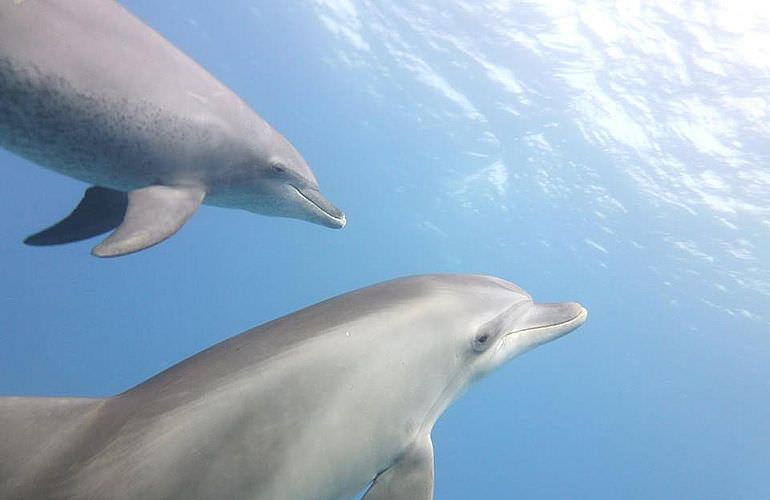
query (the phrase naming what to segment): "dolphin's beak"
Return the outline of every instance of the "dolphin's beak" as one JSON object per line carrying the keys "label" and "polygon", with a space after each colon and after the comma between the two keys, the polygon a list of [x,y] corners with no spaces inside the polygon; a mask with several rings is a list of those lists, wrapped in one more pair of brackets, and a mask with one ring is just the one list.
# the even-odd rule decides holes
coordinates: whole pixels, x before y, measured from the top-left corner
{"label": "dolphin's beak", "polygon": [[526,338],[526,342],[531,348],[556,339],[570,332],[583,324],[587,318],[587,310],[579,304],[571,302],[563,303],[532,304],[516,324],[516,329],[512,332]]}
{"label": "dolphin's beak", "polygon": [[312,188],[300,188],[292,186],[301,196],[314,206],[317,217],[315,222],[328,227],[337,229],[345,227],[347,221],[345,214],[321,194],[319,190]]}

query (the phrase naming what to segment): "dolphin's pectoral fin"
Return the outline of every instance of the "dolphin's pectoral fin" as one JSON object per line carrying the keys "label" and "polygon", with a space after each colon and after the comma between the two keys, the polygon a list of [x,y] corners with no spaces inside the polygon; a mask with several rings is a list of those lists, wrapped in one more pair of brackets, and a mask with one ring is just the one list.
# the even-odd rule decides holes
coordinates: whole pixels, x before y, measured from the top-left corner
{"label": "dolphin's pectoral fin", "polygon": [[433,498],[433,449],[431,440],[429,435],[425,435],[411,447],[390,467],[382,472],[376,477],[364,496],[362,500],[429,500]]}
{"label": "dolphin's pectoral fin", "polygon": [[82,199],[76,208],[66,217],[54,225],[25,239],[23,243],[34,246],[42,246],[62,244],[84,240],[111,230],[117,227],[123,219],[128,203],[128,195],[124,192],[97,186],[87,188]]}
{"label": "dolphin's pectoral fin", "polygon": [[154,185],[128,192],[128,205],[123,222],[113,234],[92,250],[93,255],[101,257],[118,256],[138,251],[159,243],[174,234],[194,213],[205,197],[205,190],[200,186],[173,186]]}

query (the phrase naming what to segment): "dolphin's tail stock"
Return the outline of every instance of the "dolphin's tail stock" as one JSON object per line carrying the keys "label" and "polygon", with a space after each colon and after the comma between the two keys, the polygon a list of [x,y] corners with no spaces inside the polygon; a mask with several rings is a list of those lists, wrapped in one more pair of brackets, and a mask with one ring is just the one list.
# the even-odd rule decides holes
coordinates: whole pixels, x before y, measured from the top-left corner
{"label": "dolphin's tail stock", "polygon": [[25,476],[25,471],[34,470],[46,464],[52,458],[65,451],[71,443],[76,442],[86,429],[104,400],[84,398],[12,397],[1,397],[0,402],[0,498],[5,498]]}

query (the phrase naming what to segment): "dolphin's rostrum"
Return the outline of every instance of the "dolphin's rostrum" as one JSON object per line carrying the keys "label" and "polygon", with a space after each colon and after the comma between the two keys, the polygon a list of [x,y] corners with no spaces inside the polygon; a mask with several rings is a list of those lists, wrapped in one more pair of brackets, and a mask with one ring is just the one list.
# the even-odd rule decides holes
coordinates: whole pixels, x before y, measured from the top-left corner
{"label": "dolphin's rostrum", "polygon": [[519,354],[571,332],[586,320],[586,309],[575,303],[535,304],[527,293],[505,280],[479,275],[426,275],[395,280],[342,295],[268,323],[209,348],[120,395],[105,399],[0,397],[0,499],[213,499],[317,500],[350,497],[370,483],[365,500],[427,500],[433,495],[432,427],[444,410],[474,381]]}
{"label": "dolphin's rostrum", "polygon": [[173,235],[203,203],[269,215],[297,218],[337,229],[346,225],[346,216],[320,193],[315,176],[297,150],[232,92],[192,60],[113,0],[53,0],[18,2],[0,1],[0,145],[41,165],[96,186],[88,190],[75,211],[59,223],[25,240],[30,245],[50,245],[86,239],[118,227],[117,231],[92,251],[97,256],[116,256],[144,249]]}

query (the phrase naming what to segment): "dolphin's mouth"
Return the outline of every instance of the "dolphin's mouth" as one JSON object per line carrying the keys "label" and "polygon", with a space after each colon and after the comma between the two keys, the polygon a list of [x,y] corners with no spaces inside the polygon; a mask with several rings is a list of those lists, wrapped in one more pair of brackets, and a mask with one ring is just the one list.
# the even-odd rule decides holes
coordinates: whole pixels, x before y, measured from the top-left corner
{"label": "dolphin's mouth", "polygon": [[586,321],[588,313],[584,307],[576,303],[568,302],[566,303],[542,304],[533,304],[524,318],[523,324],[505,335],[518,334],[541,336],[546,341],[555,339],[570,332],[580,326]]}
{"label": "dolphin's mouth", "polygon": [[293,185],[291,185],[301,196],[321,212],[323,215],[318,222],[325,226],[336,229],[343,228],[347,222],[345,214],[324,197],[317,189],[307,188],[301,189]]}

